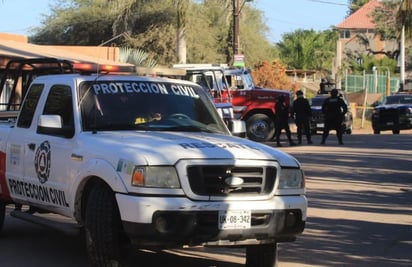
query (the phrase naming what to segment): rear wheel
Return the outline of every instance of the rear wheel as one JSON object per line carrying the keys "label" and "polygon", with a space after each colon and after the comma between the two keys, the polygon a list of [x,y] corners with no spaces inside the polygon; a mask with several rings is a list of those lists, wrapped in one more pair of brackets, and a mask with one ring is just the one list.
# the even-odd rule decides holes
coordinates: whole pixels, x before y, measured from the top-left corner
{"label": "rear wheel", "polygon": [[3,225],[5,217],[6,210],[6,206],[5,202],[0,200],[0,232],[1,232]]}
{"label": "rear wheel", "polygon": [[374,134],[380,134],[380,130],[376,129],[373,129]]}
{"label": "rear wheel", "polygon": [[247,130],[247,134],[248,138],[254,141],[260,142],[269,141],[273,138],[275,130],[274,122],[270,117],[265,114],[255,114],[248,119],[246,123]]}
{"label": "rear wheel", "polygon": [[122,230],[120,216],[113,191],[109,187],[102,183],[97,183],[91,191],[88,200],[86,208],[85,225],[86,244],[90,262],[92,266],[108,266],[112,267],[124,266],[124,262],[127,258],[125,254],[128,250],[125,246],[127,243]]}
{"label": "rear wheel", "polygon": [[276,267],[277,265],[277,243],[274,243],[270,244],[266,244],[251,246],[246,247],[246,267]]}
{"label": "rear wheel", "polygon": [[392,130],[392,133],[395,134],[400,134],[400,130]]}

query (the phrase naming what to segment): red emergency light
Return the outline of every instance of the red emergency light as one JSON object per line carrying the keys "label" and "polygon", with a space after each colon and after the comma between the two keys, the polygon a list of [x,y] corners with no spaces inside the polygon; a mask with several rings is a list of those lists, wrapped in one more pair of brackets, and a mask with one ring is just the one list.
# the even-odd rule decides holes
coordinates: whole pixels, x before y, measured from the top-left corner
{"label": "red emergency light", "polygon": [[88,63],[73,63],[73,67],[76,73],[77,72],[98,73],[108,73],[106,72],[115,73],[131,73],[135,72],[135,66],[119,65],[104,64]]}

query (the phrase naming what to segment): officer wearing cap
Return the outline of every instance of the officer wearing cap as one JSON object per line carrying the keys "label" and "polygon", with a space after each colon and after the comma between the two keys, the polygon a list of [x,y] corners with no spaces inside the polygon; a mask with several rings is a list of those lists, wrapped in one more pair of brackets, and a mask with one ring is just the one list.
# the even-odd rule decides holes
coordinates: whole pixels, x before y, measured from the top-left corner
{"label": "officer wearing cap", "polygon": [[296,93],[297,98],[293,102],[291,115],[295,118],[295,123],[297,127],[297,134],[298,144],[302,144],[302,135],[305,134],[308,144],[312,144],[311,138],[310,127],[310,120],[312,113],[310,105],[308,100],[304,96],[303,92],[299,89]]}
{"label": "officer wearing cap", "polygon": [[327,98],[324,102],[322,106],[322,113],[324,114],[325,118],[324,132],[323,133],[321,144],[325,144],[325,142],[329,134],[330,130],[336,130],[336,134],[338,139],[339,144],[343,145],[343,141],[342,138],[344,129],[343,124],[344,116],[348,110],[346,104],[341,97],[338,96],[338,91],[336,88],[331,90],[331,96]]}

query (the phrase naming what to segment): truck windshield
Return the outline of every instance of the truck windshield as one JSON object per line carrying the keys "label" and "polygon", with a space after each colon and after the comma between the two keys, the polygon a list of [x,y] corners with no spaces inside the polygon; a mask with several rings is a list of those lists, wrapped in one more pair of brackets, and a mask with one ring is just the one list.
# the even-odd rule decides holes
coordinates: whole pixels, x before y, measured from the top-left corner
{"label": "truck windshield", "polygon": [[412,95],[395,95],[391,96],[387,96],[384,100],[383,103],[384,105],[391,104],[412,104]]}
{"label": "truck windshield", "polygon": [[159,131],[202,131],[229,134],[228,130],[217,112],[212,102],[200,87],[191,85],[162,82],[136,81],[100,81],[96,82],[84,82],[80,85],[79,104],[82,116],[82,126],[84,131],[142,130]]}

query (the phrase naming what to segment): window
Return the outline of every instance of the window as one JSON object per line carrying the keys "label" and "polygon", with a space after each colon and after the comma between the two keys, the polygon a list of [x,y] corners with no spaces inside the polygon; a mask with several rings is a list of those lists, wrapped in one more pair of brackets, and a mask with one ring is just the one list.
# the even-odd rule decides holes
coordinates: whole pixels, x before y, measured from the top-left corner
{"label": "window", "polygon": [[26,128],[30,128],[34,114],[36,108],[42,92],[45,85],[41,84],[33,84],[30,89],[23,104],[23,106],[21,110],[17,124],[17,127]]}
{"label": "window", "polygon": [[340,33],[340,38],[343,39],[349,39],[351,34],[350,35],[350,31],[348,30],[342,30]]}
{"label": "window", "polygon": [[67,137],[72,137],[74,134],[73,106],[72,101],[71,89],[69,86],[61,85],[54,85],[51,89],[47,98],[43,112],[44,115],[57,115],[61,116],[62,120],[63,128],[71,130],[71,134]]}

